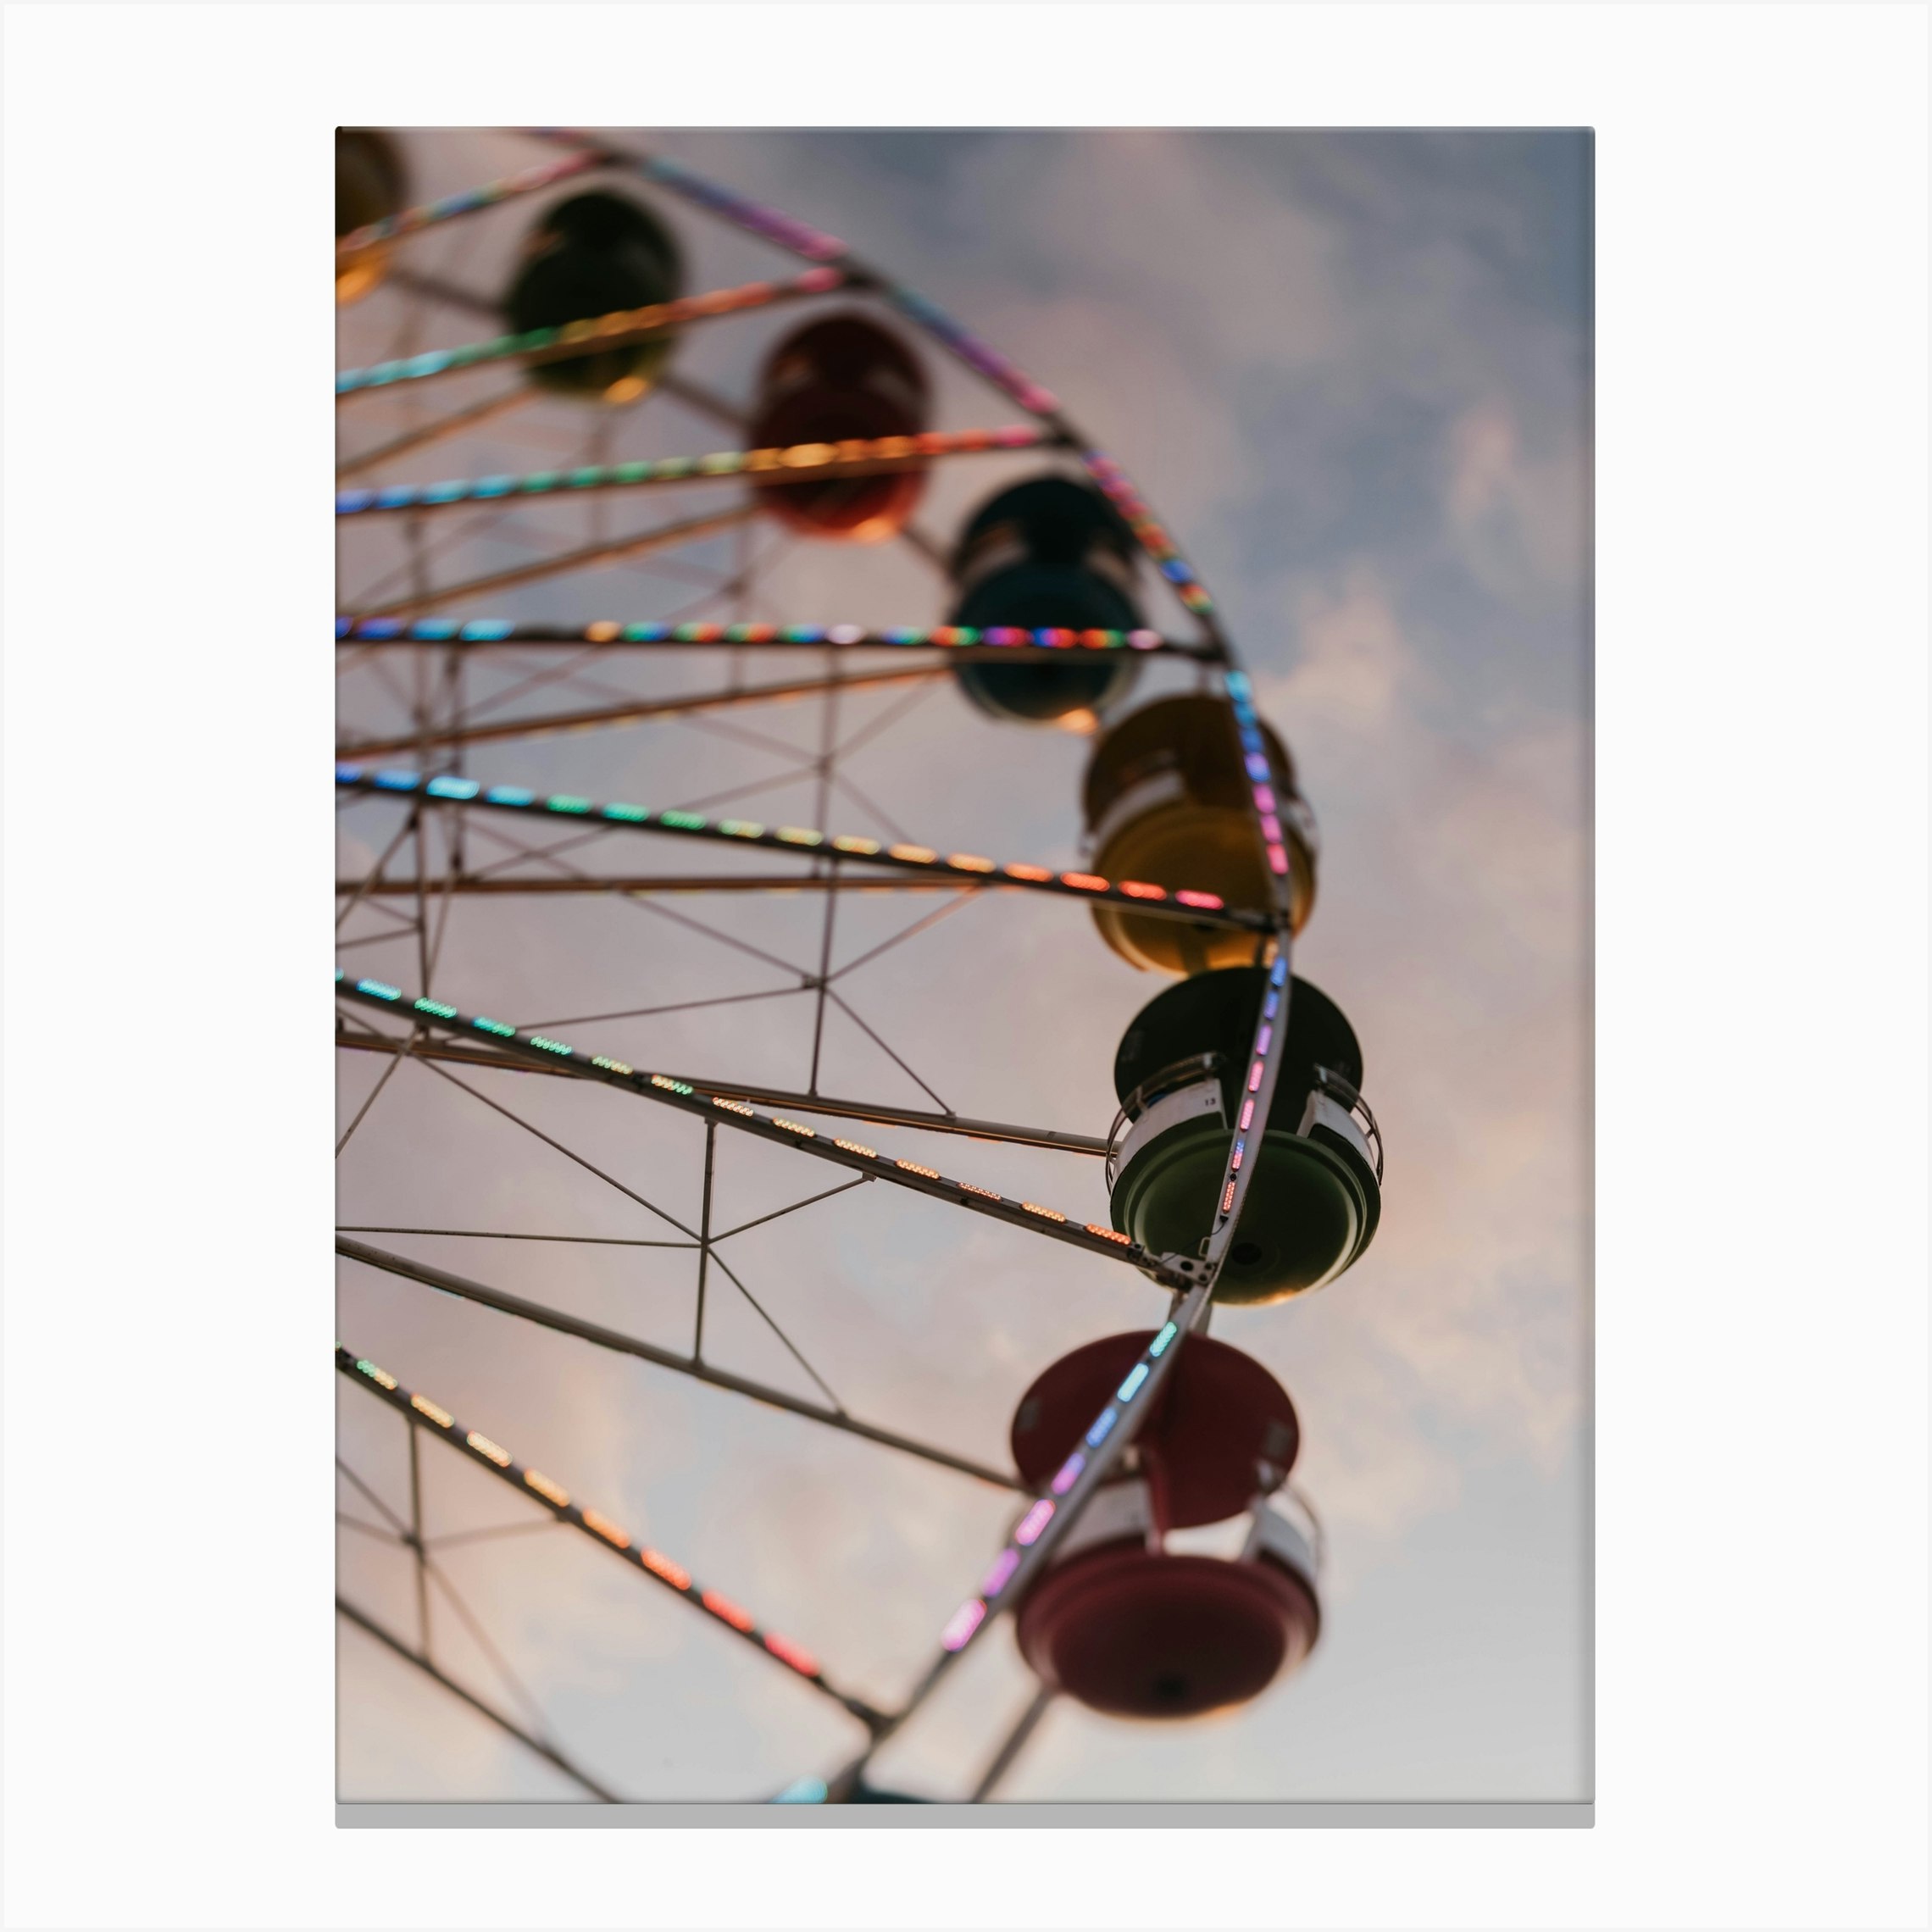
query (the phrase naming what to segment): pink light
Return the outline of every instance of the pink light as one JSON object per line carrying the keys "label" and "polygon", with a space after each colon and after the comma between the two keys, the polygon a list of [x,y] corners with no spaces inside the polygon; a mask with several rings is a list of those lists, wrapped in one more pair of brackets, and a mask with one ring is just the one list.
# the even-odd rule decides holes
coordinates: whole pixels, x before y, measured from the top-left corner
{"label": "pink light", "polygon": [[1037,1538],[1055,1512],[1057,1505],[1051,1499],[1041,1499],[1033,1505],[1013,1532],[1013,1542],[1023,1547],[1030,1546]]}
{"label": "pink light", "polygon": [[1289,869],[1287,855],[1282,845],[1279,843],[1271,843],[1268,847],[1268,856],[1271,869],[1278,874],[1285,874]]}
{"label": "pink light", "polygon": [[1251,1099],[1244,1104],[1240,1119],[1240,1130],[1244,1132],[1247,1130],[1252,1124],[1256,1102]]}
{"label": "pink light", "polygon": [[1256,1048],[1257,1055],[1265,1056],[1269,1050],[1272,1036],[1272,1026],[1265,1024],[1261,1029]]}
{"label": "pink light", "polygon": [[1263,829],[1266,836],[1271,842],[1279,843],[1282,841],[1283,836],[1282,829],[1279,819],[1270,811],[1263,819]]}
{"label": "pink light", "polygon": [[989,1600],[996,1596],[1010,1579],[1017,1568],[1020,1560],[1019,1552],[1016,1548],[1008,1547],[997,1557],[980,1585],[981,1596]]}
{"label": "pink light", "polygon": [[1055,1474],[1050,1485],[1054,1496],[1064,1496],[1072,1487],[1085,1466],[1085,1454],[1076,1451]]}
{"label": "pink light", "polygon": [[1174,897],[1179,903],[1203,909],[1216,910],[1224,909],[1224,901],[1217,895],[1187,890],[1175,891]]}
{"label": "pink light", "polygon": [[1252,791],[1257,809],[1264,813],[1272,813],[1276,808],[1276,802],[1271,788],[1264,785],[1257,785]]}
{"label": "pink light", "polygon": [[1235,1191],[1235,1183],[1230,1180],[1224,1191],[1221,1205],[1221,1213],[1225,1215],[1231,1208]]}
{"label": "pink light", "polygon": [[1263,1076],[1263,1063],[1258,1058],[1252,1068],[1248,1084],[1248,1091],[1252,1093],[1257,1091]]}
{"label": "pink light", "polygon": [[984,1619],[987,1606],[975,1596],[961,1606],[941,1634],[942,1646],[947,1651],[955,1652],[962,1649]]}

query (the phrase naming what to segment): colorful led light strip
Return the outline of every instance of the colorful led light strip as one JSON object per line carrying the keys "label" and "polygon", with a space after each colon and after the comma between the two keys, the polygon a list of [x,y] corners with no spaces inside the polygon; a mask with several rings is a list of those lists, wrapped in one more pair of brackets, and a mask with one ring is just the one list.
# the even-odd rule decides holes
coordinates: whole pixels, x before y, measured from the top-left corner
{"label": "colorful led light strip", "polygon": [[[856,258],[846,243],[741,197],[688,169],[655,156],[611,149],[582,130],[536,128],[527,130],[539,137],[593,153],[607,165],[630,169],[745,229],[809,261],[839,264],[855,285],[871,286],[948,350],[1020,406],[1052,425],[1061,439],[1085,444],[1065,418],[1058,398],[927,298],[881,275]],[[1174,585],[1184,604],[1200,619],[1210,641],[1224,648],[1213,598],[1163,528],[1151,517],[1124,469],[1096,448],[1085,447],[1080,459],[1096,481],[1119,507],[1163,577]]]}
{"label": "colorful led light strip", "polygon": [[366,225],[339,238],[336,245],[338,262],[384,243],[541,189],[601,165],[600,158],[593,153],[575,153],[461,192],[404,209],[395,215]]}
{"label": "colorful led light strip", "polygon": [[593,1078],[712,1120],[725,1116],[724,1123],[871,1176],[963,1206],[1130,1265],[1171,1287],[1185,1286],[1188,1279],[1111,1228],[1079,1220],[974,1184],[952,1179],[924,1164],[879,1153],[858,1143],[826,1135],[786,1118],[762,1112],[739,1098],[662,1074],[641,1071],[621,1059],[587,1052],[483,1015],[464,1015],[440,1001],[413,999],[390,984],[369,978],[353,979],[337,969],[336,994],[364,1005],[411,1018],[413,1022],[454,1036],[486,1035],[502,1050],[532,1062],[553,1065],[561,1060]]}
{"label": "colorful led light strip", "polygon": [[1161,574],[1174,587],[1185,608],[1206,619],[1214,610],[1213,599],[1180,552],[1164,527],[1157,522],[1124,470],[1096,448],[1082,450],[1080,462],[1124,519]]}
{"label": "colorful led light strip", "polygon": [[512,358],[544,364],[600,350],[618,348],[705,319],[754,310],[783,301],[829,292],[842,286],[845,278],[838,270],[819,268],[784,281],[763,280],[520,333],[509,334],[337,373],[335,389],[338,397],[400,384],[418,382]]}
{"label": "colorful led light strip", "polygon": [[335,768],[337,791],[371,793],[414,793],[452,802],[536,815],[599,819],[616,829],[661,833],[758,847],[765,850],[819,852],[869,865],[969,879],[1070,897],[1263,932],[1274,929],[1269,914],[1226,907],[1219,896],[1184,888],[1171,891],[1141,881],[1114,882],[1085,872],[1060,872],[1021,861],[1002,864],[975,853],[941,853],[934,848],[871,839],[730,818],[716,819],[680,809],[654,810],[619,801],[599,804],[571,794],[541,796],[524,786],[487,786],[469,778],[441,775],[426,780],[409,769],[378,770],[345,763]]}
{"label": "colorful led light strip", "polygon": [[737,451],[533,473],[450,480],[436,483],[343,490],[336,496],[337,517],[437,508],[498,498],[586,493],[741,476],[838,477],[910,469],[938,457],[1044,447],[1054,440],[1051,433],[1028,425],[999,428]]}
{"label": "colorful led light strip", "polygon": [[422,1418],[453,1446],[517,1490],[541,1502],[558,1518],[583,1531],[701,1609],[708,1616],[757,1646],[869,1724],[876,1726],[880,1714],[861,1701],[840,1690],[827,1679],[819,1660],[800,1644],[760,1628],[752,1615],[730,1599],[697,1583],[684,1567],[658,1551],[633,1541],[625,1530],[597,1510],[576,1501],[550,1477],[522,1464],[497,1442],[467,1426],[428,1397],[407,1388],[386,1371],[338,1345],[335,1356],[337,1370],[407,1415]]}
{"label": "colorful led light strip", "polygon": [[335,639],[341,643],[388,642],[450,646],[506,645],[675,648],[719,645],[769,647],[952,649],[1174,654],[1200,659],[1208,655],[1201,646],[1143,629],[1132,630],[935,626],[870,629],[856,625],[813,625],[627,623],[608,619],[575,625],[502,619],[364,618],[337,616]]}

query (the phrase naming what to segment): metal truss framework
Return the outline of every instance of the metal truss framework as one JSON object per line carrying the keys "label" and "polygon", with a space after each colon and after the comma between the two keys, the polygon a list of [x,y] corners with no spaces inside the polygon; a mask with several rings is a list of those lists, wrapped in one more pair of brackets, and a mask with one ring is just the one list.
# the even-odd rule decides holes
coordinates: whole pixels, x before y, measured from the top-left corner
{"label": "metal truss framework", "polygon": [[[1275,801],[1282,791],[1213,598],[1122,470],[1067,418],[1057,399],[930,303],[859,258],[844,244],[657,157],[568,130],[530,130],[565,150],[558,160],[344,238],[350,255],[580,173],[625,170],[814,265],[804,275],[575,326],[544,343],[514,337],[393,358],[339,380],[342,395],[408,391],[431,376],[610,347],[717,316],[844,288],[886,303],[1030,416],[1028,426],[924,436],[900,446],[813,446],[613,464],[597,435],[574,467],[342,492],[338,516],[399,527],[407,554],[404,595],[379,585],[336,629],[342,670],[364,666],[409,715],[414,730],[355,747],[352,756],[415,756],[414,772],[338,770],[351,796],[391,793],[406,807],[402,824],[363,880],[347,886],[341,921],[360,908],[393,923],[348,945],[412,939],[419,993],[338,971],[338,996],[408,1023],[406,1037],[339,1020],[341,1045],[389,1055],[390,1063],[342,1136],[345,1146],[404,1058],[459,1086],[667,1220],[662,1210],[448,1071],[452,1063],[598,1080],[704,1120],[708,1177],[719,1124],[847,1169],[863,1180],[883,1180],[1135,1267],[1174,1295],[1169,1317],[941,1635],[938,1654],[897,1710],[884,1714],[830,1690],[868,1727],[863,1749],[819,1788],[833,1801],[862,1793],[865,1767],[992,1620],[1016,1602],[1127,1451],[1187,1337],[1202,1321],[1254,1168],[1241,1158],[1251,1121],[1268,1117],[1289,995],[1288,863]],[[582,664],[614,649],[644,644],[751,649],[795,645],[825,652],[820,749],[793,772],[816,780],[820,824],[836,789],[883,818],[839,768],[838,703],[874,676],[842,671],[838,657],[851,647],[911,648],[975,661],[1131,650],[1191,658],[1222,688],[1252,789],[1255,834],[1272,879],[1272,903],[1255,913],[1193,894],[881,841],[575,798],[478,785],[460,770],[469,743],[663,717],[758,741],[759,735],[705,715],[778,695],[739,686],[696,701],[604,697],[600,708],[480,724],[464,680],[469,663],[511,663],[514,648],[577,648],[514,690],[584,685]],[[947,891],[953,905],[984,891],[1036,890],[1251,930],[1270,980],[1214,1219],[1198,1256],[1150,1256],[1116,1232],[888,1155],[754,1104],[1093,1155],[1105,1147],[1093,1138],[963,1119],[953,1113],[834,1101],[817,1093],[818,1033],[831,991],[832,921],[840,898],[854,889]],[[431,992],[452,898],[465,892],[607,892],[747,952],[753,948],[657,903],[659,894],[767,888],[771,874],[601,878],[507,838],[511,858],[475,869],[464,858],[481,810],[580,821],[588,836],[628,830],[742,844],[807,863],[782,889],[819,892],[824,907],[817,974],[774,959],[799,984],[740,998],[814,994],[813,1076],[805,1094],[645,1072],[535,1030],[461,1012]],[[744,542],[759,480],[878,474],[989,449],[1063,451],[1114,504],[1197,627],[1194,641],[1149,634],[968,634],[836,627],[809,636],[742,621],[755,569]],[[592,565],[674,571],[669,552],[736,533],[738,563],[698,600],[731,599],[737,623],[546,626],[491,620],[425,620],[423,612]],[[753,486],[741,505],[437,588],[426,516],[468,508],[480,514],[451,525],[457,541],[488,533],[520,503],[577,497],[593,513],[611,491],[732,479]],[[997,1484],[1015,1480],[782,1392],[729,1374],[702,1362],[702,1282],[724,1233],[710,1230],[708,1182],[702,1223],[680,1231],[700,1259],[699,1324],[691,1357],[680,1357],[342,1235],[344,1255]],[[500,393],[393,436],[342,464],[347,478],[512,411],[512,396]],[[408,1414],[412,1453],[425,1422],[454,1441],[455,1418],[347,1357],[337,1366]],[[425,1593],[419,1654],[345,1604],[348,1616],[508,1729],[516,1729],[430,1663]],[[989,1796],[1048,1708],[1042,1695],[1000,1746],[973,1793]],[[579,1505],[544,1498],[554,1515],[669,1581]],[[665,380],[664,394],[713,420],[736,421],[734,408],[689,383]],[[425,299],[475,308],[468,292],[397,268],[391,279]],[[527,1489],[529,1472],[477,1446],[489,1440],[463,1430],[462,1452]],[[411,688],[396,684],[380,655],[408,646]],[[524,1739],[598,1796],[609,1796],[546,1745]],[[418,1230],[506,1239],[557,1238],[480,1230]],[[427,1592],[426,1548],[419,1522],[411,1535]],[[934,560],[939,547],[910,530],[903,541]],[[397,919],[385,901],[410,897],[414,913]],[[411,876],[386,871],[407,847]],[[862,888],[846,867],[874,869]]]}

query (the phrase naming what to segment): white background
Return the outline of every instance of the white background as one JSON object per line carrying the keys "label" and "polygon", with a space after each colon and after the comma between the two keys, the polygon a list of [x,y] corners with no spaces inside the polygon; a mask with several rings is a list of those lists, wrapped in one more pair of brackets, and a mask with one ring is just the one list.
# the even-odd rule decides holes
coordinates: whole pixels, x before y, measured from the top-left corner
{"label": "white background", "polygon": [[[14,8],[6,15],[6,1914],[18,1925],[1917,1925],[1925,1903],[1926,14],[1923,8]],[[1597,1826],[1588,1833],[338,1833],[332,1823],[327,1327],[329,1049],[288,1050],[280,1005],[315,981],[330,816],[289,774],[320,763],[331,668],[303,642],[330,596],[325,131],[336,123],[1588,125],[1598,132]],[[238,889],[210,900],[183,880],[211,867]]]}

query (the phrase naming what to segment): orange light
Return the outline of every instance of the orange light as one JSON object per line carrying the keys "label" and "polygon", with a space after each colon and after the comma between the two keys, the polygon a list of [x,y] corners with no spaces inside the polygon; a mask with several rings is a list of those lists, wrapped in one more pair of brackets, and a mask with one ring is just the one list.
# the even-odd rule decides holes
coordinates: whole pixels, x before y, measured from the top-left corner
{"label": "orange light", "polygon": [[1110,881],[1096,875],[1069,871],[1059,875],[1061,883],[1081,891],[1104,891],[1110,890]]}
{"label": "orange light", "polygon": [[936,1180],[941,1178],[937,1171],[925,1166],[898,1158],[894,1163],[902,1169],[921,1176]]}
{"label": "orange light", "polygon": [[500,1468],[508,1468],[512,1459],[508,1452],[491,1440],[476,1431],[469,1431],[466,1437],[466,1442],[469,1447],[487,1458]]}
{"label": "orange light", "polygon": [[1085,1224],[1083,1228],[1087,1233],[1110,1242],[1124,1246],[1132,1246],[1130,1236],[1109,1228],[1096,1224]]}
{"label": "orange light", "polygon": [[1002,869],[1008,876],[1031,882],[1047,882],[1054,876],[1051,870],[1036,865],[1023,863],[1013,863],[1004,866]]}
{"label": "orange light", "polygon": [[570,1496],[568,1491],[537,1470],[532,1468],[525,1470],[524,1480],[527,1486],[558,1508],[565,1507],[570,1503]]}
{"label": "orange light", "polygon": [[840,1149],[870,1158],[879,1158],[875,1149],[841,1138],[836,1138],[833,1144]]}
{"label": "orange light", "polygon": [[908,844],[895,844],[888,848],[888,855],[897,859],[912,863],[931,863],[938,855],[932,848]]}
{"label": "orange light", "polygon": [[1064,1223],[1067,1219],[1066,1215],[1059,1211],[1030,1202],[1022,1201],[1021,1207],[1027,1212],[1057,1223]]}
{"label": "orange light", "polygon": [[786,1639],[771,1633],[766,1633],[763,1638],[765,1646],[770,1653],[803,1675],[809,1677],[819,1676],[821,1666],[813,1654]]}
{"label": "orange light", "polygon": [[413,1394],[410,1399],[412,1407],[441,1427],[447,1429],[453,1425],[453,1417],[437,1404],[420,1394]]}
{"label": "orange light", "polygon": [[674,1587],[681,1591],[688,1590],[691,1581],[690,1573],[672,1559],[647,1546],[640,1552],[640,1561],[644,1567]]}
{"label": "orange light", "polygon": [[756,1621],[749,1613],[730,1600],[714,1591],[706,1591],[701,1594],[700,1601],[707,1609],[741,1632],[751,1630]]}
{"label": "orange light", "polygon": [[997,1191],[969,1182],[961,1181],[957,1184],[963,1191],[995,1201],[1001,1201],[1004,1197]]}
{"label": "orange light", "polygon": [[772,1124],[808,1138],[816,1138],[815,1131],[811,1128],[782,1117],[774,1116]]}
{"label": "orange light", "polygon": [[994,861],[975,855],[955,853],[948,856],[946,863],[952,868],[982,874],[991,874],[997,869]]}
{"label": "orange light", "polygon": [[626,1531],[609,1518],[586,1507],[580,1511],[585,1526],[619,1549],[628,1548],[631,1540]]}

